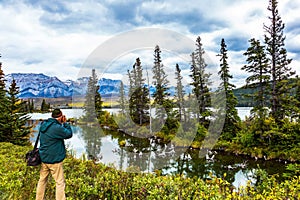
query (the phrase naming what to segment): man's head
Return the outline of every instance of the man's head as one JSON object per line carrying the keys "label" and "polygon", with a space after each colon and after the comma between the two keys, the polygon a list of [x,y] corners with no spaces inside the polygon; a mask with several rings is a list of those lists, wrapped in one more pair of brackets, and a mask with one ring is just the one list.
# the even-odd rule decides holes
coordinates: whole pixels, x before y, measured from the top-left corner
{"label": "man's head", "polygon": [[52,118],[58,118],[62,116],[62,113],[60,109],[54,109],[52,112],[52,116],[51,114]]}
{"label": "man's head", "polygon": [[52,118],[58,119],[57,120],[61,123],[65,123],[66,121],[66,116],[61,113],[63,112],[59,109],[54,109],[52,112],[52,116],[51,114]]}

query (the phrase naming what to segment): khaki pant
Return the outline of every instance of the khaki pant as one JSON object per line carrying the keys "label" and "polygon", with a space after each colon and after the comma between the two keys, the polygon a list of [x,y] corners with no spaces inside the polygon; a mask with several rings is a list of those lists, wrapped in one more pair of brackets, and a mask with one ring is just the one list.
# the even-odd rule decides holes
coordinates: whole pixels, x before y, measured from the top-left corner
{"label": "khaki pant", "polygon": [[44,195],[48,179],[49,173],[51,173],[56,183],[56,200],[64,200],[66,199],[65,194],[65,182],[63,170],[63,165],[61,161],[60,163],[50,164],[43,163],[41,164],[40,177],[37,187],[36,196],[36,200],[42,200],[44,199]]}

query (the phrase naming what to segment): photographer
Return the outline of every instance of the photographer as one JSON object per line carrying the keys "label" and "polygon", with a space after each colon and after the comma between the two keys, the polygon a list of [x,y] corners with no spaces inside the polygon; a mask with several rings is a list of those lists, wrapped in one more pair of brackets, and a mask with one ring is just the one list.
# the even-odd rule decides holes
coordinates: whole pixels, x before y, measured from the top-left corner
{"label": "photographer", "polygon": [[68,139],[72,137],[72,131],[70,125],[66,122],[66,118],[63,114],[60,109],[54,109],[52,113],[52,118],[47,119],[41,124],[40,131],[40,144],[39,151],[42,163],[40,173],[40,178],[37,186],[36,197],[37,200],[40,200],[44,199],[44,195],[47,183],[48,177],[50,172],[56,183],[56,200],[62,200],[66,199],[65,194],[65,182],[63,170],[63,165],[62,161],[66,158],[66,152],[65,148],[64,139]]}

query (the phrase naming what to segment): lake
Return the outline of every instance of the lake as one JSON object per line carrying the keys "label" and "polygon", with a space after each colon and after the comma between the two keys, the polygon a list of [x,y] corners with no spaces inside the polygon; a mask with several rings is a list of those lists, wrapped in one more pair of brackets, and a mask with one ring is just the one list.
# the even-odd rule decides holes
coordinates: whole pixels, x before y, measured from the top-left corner
{"label": "lake", "polygon": [[[78,118],[83,115],[83,109],[61,109],[63,112],[67,117],[68,118]],[[250,114],[251,107],[237,107],[238,114],[243,121],[247,115],[248,117]],[[51,117],[51,113],[30,113],[31,119],[35,120],[44,119]],[[120,109],[116,108],[111,108],[107,109],[103,109],[105,110],[113,114],[114,114],[118,113]]]}
{"label": "lake", "polygon": [[[269,174],[282,173],[285,169],[285,164],[275,161],[255,160],[247,157],[239,156],[218,152],[213,152],[208,149],[202,151],[183,148],[176,148],[171,143],[167,144],[163,144],[156,143],[153,139],[132,137],[128,135],[108,130],[104,130],[98,127],[80,125],[72,127],[73,133],[73,137],[66,141],[67,149],[72,151],[75,156],[79,158],[83,155],[89,158],[107,165],[111,165],[120,170],[137,169],[144,172],[152,172],[159,169],[165,174],[183,174],[189,177],[197,176],[206,179],[210,178],[211,174],[221,178],[226,172],[226,180],[233,184],[234,186],[245,185],[248,180],[252,181],[256,180],[253,176],[259,165],[261,169],[265,169]],[[68,117],[80,117],[84,112],[80,109],[62,109],[63,113]],[[250,114],[250,108],[238,108],[239,116],[243,119]],[[50,113],[41,114],[39,113],[32,113],[32,119],[46,119],[50,117]],[[107,109],[108,112],[114,113],[118,112],[118,109]],[[119,141],[126,141],[125,146],[120,146]],[[34,142],[36,137],[36,133],[30,141]],[[38,131],[40,123],[34,128]]]}

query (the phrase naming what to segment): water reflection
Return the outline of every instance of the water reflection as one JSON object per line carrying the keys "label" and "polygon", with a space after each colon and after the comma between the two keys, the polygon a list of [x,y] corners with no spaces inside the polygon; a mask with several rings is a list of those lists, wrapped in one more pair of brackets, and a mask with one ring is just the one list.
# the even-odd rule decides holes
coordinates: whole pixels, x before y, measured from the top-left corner
{"label": "water reflection", "polygon": [[85,126],[76,127],[80,129],[76,133],[77,137],[81,138],[84,142],[86,153],[88,154],[88,158],[90,159],[99,160],[101,157],[101,153],[102,139],[105,135],[101,128],[96,126],[97,127]]}
{"label": "water reflection", "polygon": [[[154,137],[150,138],[139,138],[113,131],[108,130],[104,130],[97,126],[90,126],[82,125],[78,126],[71,126],[74,134],[72,138],[66,141],[67,148],[75,150],[76,157],[81,157],[83,154],[90,159],[92,159],[96,162],[100,162],[109,165],[113,165],[115,168],[126,171],[133,171],[152,172],[159,168],[163,174],[183,174],[188,177],[199,177],[203,179],[208,179],[212,176],[223,177],[235,186],[245,185],[247,180],[253,180],[253,173],[259,168],[264,169],[270,174],[282,174],[285,169],[285,164],[273,161],[255,160],[247,157],[237,156],[225,153],[206,150],[207,149],[196,150],[174,147],[173,143],[163,144],[158,143],[158,139]],[[34,128],[38,130],[40,123]],[[126,144],[122,146],[118,145],[121,143]]]}

